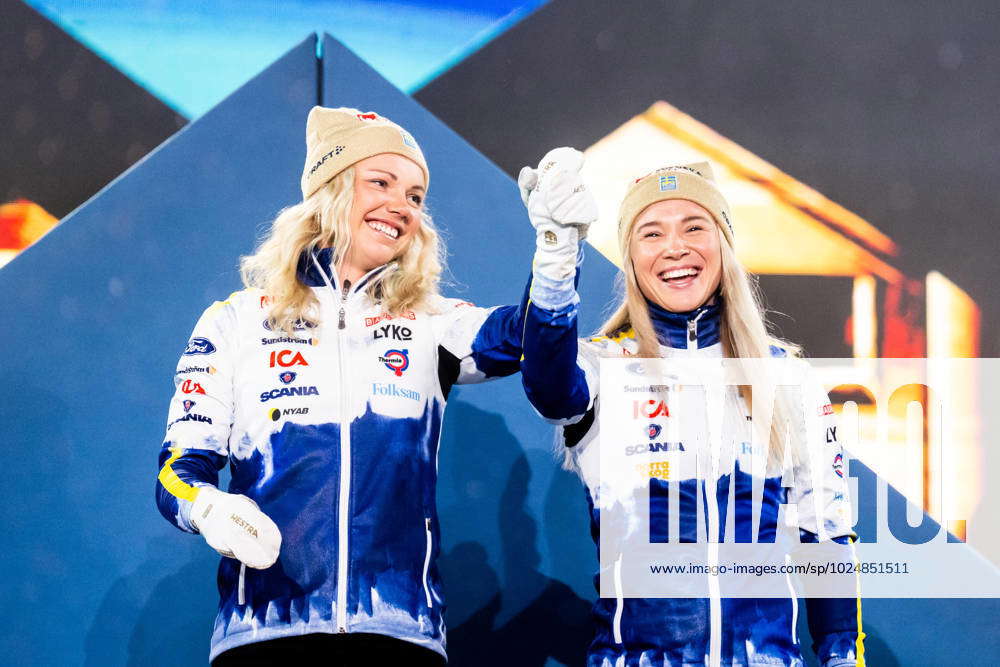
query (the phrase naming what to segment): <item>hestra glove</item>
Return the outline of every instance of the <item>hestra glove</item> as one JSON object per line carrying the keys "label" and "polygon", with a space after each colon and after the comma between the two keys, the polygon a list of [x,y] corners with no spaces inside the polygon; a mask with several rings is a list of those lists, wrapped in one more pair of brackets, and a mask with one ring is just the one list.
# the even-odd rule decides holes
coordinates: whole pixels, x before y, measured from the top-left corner
{"label": "hestra glove", "polygon": [[580,173],[583,163],[583,153],[568,147],[561,147],[550,151],[543,157],[537,169],[523,167],[518,178],[518,185],[531,222],[536,231],[536,249],[532,266],[534,277],[531,299],[541,307],[557,309],[566,305],[566,295],[573,291],[572,282],[575,276],[579,243],[585,238],[587,229],[598,217],[597,203],[584,184]]}
{"label": "hestra glove", "polygon": [[276,524],[262,512],[254,501],[246,496],[223,492],[211,486],[201,486],[193,503],[191,514],[191,521],[211,547],[224,556],[234,558],[255,569],[265,569],[274,564],[280,552],[281,534]]}

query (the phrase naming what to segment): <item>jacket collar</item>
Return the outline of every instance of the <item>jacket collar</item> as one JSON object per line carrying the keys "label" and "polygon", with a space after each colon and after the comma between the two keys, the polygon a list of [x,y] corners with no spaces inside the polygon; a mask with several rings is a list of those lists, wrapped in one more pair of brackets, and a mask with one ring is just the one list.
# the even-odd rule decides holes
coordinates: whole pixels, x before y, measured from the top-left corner
{"label": "jacket collar", "polygon": [[[692,311],[684,312],[671,312],[648,300],[649,313],[660,344],[673,348],[688,348],[690,343],[697,343],[696,348],[702,348],[720,343],[721,295],[715,294],[714,303],[704,305]],[[690,339],[692,333],[694,338]]]}
{"label": "jacket collar", "polygon": [[[300,255],[297,267],[297,277],[305,286],[318,287],[326,286],[328,282],[338,292],[341,288],[341,283],[333,265],[334,248],[324,248],[319,250],[306,250]],[[350,287],[352,293],[363,290],[373,281],[388,274],[396,265],[392,262],[372,269]]]}

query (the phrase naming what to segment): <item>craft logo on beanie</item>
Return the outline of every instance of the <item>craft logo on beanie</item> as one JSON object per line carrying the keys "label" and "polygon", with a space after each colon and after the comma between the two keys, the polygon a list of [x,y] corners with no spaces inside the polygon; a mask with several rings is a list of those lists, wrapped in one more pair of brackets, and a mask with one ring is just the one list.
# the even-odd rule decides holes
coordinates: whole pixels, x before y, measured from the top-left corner
{"label": "craft logo on beanie", "polygon": [[382,153],[394,153],[410,159],[423,170],[426,188],[429,181],[429,173],[425,159],[417,143],[408,132],[388,119],[373,112],[364,112],[351,108],[328,108],[316,106],[311,109],[306,124],[306,158],[301,183],[303,199],[307,199],[335,176],[358,161]]}
{"label": "craft logo on beanie", "polygon": [[619,210],[619,228],[624,231],[643,210],[656,202],[674,199],[684,199],[699,204],[711,214],[732,245],[735,240],[728,204],[716,184],[711,167],[706,161],[692,164],[662,167],[635,180],[626,193]]}

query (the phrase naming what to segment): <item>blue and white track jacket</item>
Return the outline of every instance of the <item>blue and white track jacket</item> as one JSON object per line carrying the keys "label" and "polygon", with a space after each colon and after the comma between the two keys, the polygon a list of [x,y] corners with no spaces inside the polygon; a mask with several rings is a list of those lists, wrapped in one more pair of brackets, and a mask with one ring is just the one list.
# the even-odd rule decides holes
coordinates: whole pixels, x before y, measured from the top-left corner
{"label": "blue and white track jacket", "polygon": [[330,265],[330,250],[324,250],[300,261],[300,278],[315,291],[321,314],[319,325],[301,328],[294,337],[268,328],[268,301],[258,289],[242,290],[206,309],[177,365],[156,490],[159,511],[183,531],[194,532],[189,513],[199,485],[218,485],[218,470],[228,463],[232,474],[228,492],[249,496],[278,526],[284,539],[278,561],[265,571],[247,568],[233,558],[222,558],[218,574],[221,599],[212,639],[210,660],[227,649],[254,642],[309,633],[365,632],[393,636],[446,654],[441,587],[436,561],[440,545],[435,503],[439,433],[447,396],[453,384],[478,382],[518,371],[523,308],[514,305],[485,309],[458,300],[439,298],[432,312],[408,312],[390,318],[365,290],[389,268],[378,267],[348,289],[342,289]]}
{"label": "blue and white track jacket", "polygon": [[[619,667],[645,665],[803,665],[795,627],[799,607],[789,585],[783,598],[623,598],[598,598],[593,609],[595,633],[588,651],[588,667]],[[562,443],[569,448],[569,461],[586,485],[593,537],[599,545],[600,433],[599,359],[637,353],[638,347],[633,333],[577,340],[576,298],[552,298],[553,303],[570,303],[559,310],[546,310],[531,302],[526,313],[522,378],[528,398],[541,416],[559,426]],[[824,488],[782,488],[781,477],[765,480],[760,526],[774,525],[780,504],[798,504],[800,508],[822,507],[822,517],[807,509],[798,516],[802,542],[817,541],[816,533],[824,532],[836,542],[830,545],[844,561],[852,561],[850,510],[845,480],[834,474]],[[682,479],[683,473],[668,481],[650,480],[650,513],[666,515],[669,485],[677,485],[682,527],[686,510],[707,522],[714,510],[724,526],[731,479],[736,496],[735,533],[749,532],[748,515],[740,511],[740,488],[750,489],[751,476],[740,469],[741,455],[727,473],[708,486],[702,478]],[[824,667],[864,665],[860,605],[856,598],[807,599],[808,618],[816,652]],[[690,313],[674,314],[650,304],[662,357],[721,358],[719,306],[707,306]],[[738,417],[725,423],[723,437],[736,443],[752,441],[749,422]],[[735,402],[731,414],[742,414],[746,406],[734,389],[727,400]],[[824,415],[831,411],[825,394],[819,389],[816,408]],[[687,451],[672,452],[683,471],[683,456],[695,456],[689,441]],[[686,431],[680,439],[698,440],[701,434]],[[622,445],[642,440],[621,434]],[[718,486],[718,494],[706,493],[706,487]],[[696,419],[679,421],[697,428]],[[700,500],[706,511],[694,512]],[[743,470],[761,470],[745,463]],[[570,283],[562,291],[574,290]]]}

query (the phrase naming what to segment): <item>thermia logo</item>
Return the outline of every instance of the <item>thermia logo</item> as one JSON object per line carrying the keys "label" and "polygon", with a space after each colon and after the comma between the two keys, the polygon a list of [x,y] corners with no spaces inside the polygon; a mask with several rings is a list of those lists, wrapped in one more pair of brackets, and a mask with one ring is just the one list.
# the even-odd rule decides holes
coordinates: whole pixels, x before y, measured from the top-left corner
{"label": "thermia logo", "polygon": [[183,354],[188,355],[211,354],[216,352],[216,348],[212,342],[208,339],[203,337],[195,337],[190,340],[187,345]]}
{"label": "thermia logo", "polygon": [[403,372],[409,367],[408,349],[399,350],[395,349],[391,349],[386,351],[384,355],[379,357],[379,360],[398,377],[402,376]]}
{"label": "thermia logo", "polygon": [[416,401],[421,401],[421,396],[419,392],[405,388],[401,388],[392,383],[376,383],[372,383],[372,394],[375,396],[388,396],[404,398]]}
{"label": "thermia logo", "polygon": [[301,396],[320,395],[316,386],[310,386],[308,387],[286,387],[278,388],[260,393],[260,402],[265,402],[269,400],[290,396]]}

